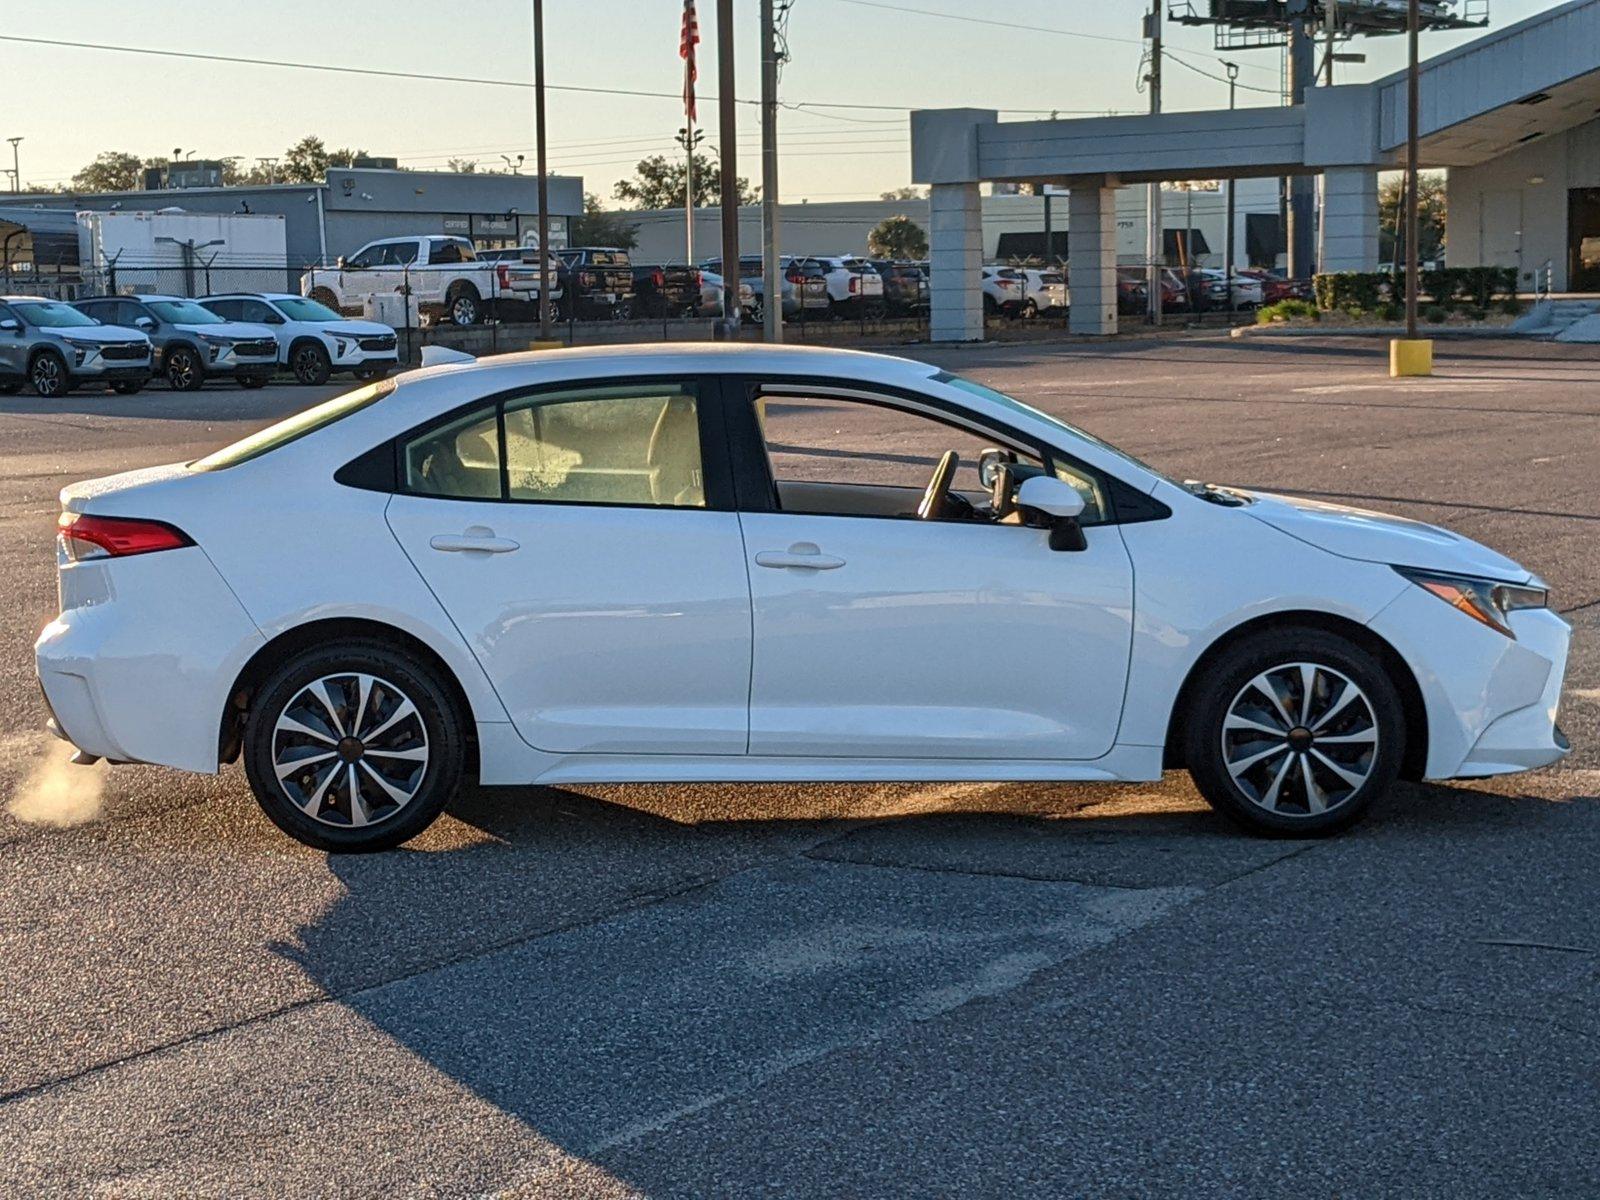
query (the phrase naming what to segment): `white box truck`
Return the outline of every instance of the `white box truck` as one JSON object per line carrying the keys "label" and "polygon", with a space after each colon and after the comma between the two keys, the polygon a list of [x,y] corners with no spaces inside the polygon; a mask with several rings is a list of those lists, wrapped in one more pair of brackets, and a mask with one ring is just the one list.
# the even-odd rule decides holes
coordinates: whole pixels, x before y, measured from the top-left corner
{"label": "white box truck", "polygon": [[154,211],[78,212],[81,271],[92,287],[104,293],[202,296],[212,292],[291,291],[283,216],[275,214],[210,213],[167,208]]}

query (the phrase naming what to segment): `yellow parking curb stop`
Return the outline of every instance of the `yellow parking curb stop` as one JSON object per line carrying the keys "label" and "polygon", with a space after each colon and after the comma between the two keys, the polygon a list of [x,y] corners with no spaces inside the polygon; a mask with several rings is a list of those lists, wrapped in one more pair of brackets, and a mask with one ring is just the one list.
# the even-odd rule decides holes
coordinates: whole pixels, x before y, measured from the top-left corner
{"label": "yellow parking curb stop", "polygon": [[1390,348],[1390,377],[1415,376],[1431,376],[1433,363],[1433,341],[1429,339],[1414,339],[1391,339]]}

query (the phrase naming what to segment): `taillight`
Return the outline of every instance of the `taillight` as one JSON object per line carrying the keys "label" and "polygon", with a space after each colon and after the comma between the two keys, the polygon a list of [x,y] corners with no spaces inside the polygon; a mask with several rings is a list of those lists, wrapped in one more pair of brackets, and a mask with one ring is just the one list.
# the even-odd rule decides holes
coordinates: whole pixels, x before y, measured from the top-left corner
{"label": "taillight", "polygon": [[703,288],[705,284],[703,271],[697,270],[694,273],[694,279],[696,288]]}
{"label": "taillight", "polygon": [[665,279],[663,270],[657,269],[652,272],[652,280],[655,287],[659,289],[664,289]]}
{"label": "taillight", "polygon": [[509,288],[509,268],[507,264],[502,263],[497,266],[497,275],[500,288]]}
{"label": "taillight", "polygon": [[579,273],[578,280],[580,286],[587,287],[592,287],[595,283],[595,276],[593,272],[587,271],[583,271]]}
{"label": "taillight", "polygon": [[860,292],[861,282],[859,277],[852,275],[849,280],[849,292],[855,293]]}
{"label": "taillight", "polygon": [[58,520],[59,543],[68,561],[130,556],[194,545],[192,539],[176,528],[163,522],[143,519],[110,517],[64,512]]}

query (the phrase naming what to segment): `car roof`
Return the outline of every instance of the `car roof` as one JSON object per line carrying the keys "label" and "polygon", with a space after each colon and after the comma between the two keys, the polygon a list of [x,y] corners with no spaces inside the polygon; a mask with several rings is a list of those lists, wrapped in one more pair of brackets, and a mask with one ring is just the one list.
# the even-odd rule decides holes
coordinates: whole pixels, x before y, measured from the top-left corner
{"label": "car roof", "polygon": [[48,297],[28,294],[10,294],[8,295],[0,295],[0,302],[23,302],[28,301],[52,303],[66,303],[68,302],[54,300]]}
{"label": "car roof", "polygon": [[217,293],[200,298],[198,302],[203,303],[207,300],[236,299],[258,299],[271,301],[289,299],[305,299],[299,293],[253,292],[234,292],[232,293]]}

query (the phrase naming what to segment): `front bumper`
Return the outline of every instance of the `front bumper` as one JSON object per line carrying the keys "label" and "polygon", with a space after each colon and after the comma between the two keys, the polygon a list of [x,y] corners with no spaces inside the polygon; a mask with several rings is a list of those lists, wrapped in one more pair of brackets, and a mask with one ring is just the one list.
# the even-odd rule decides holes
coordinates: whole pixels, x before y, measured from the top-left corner
{"label": "front bumper", "polygon": [[1372,630],[1393,645],[1409,665],[1422,693],[1429,728],[1425,777],[1439,779],[1500,775],[1549,765],[1563,758],[1570,748],[1556,725],[1570,641],[1571,626],[1549,609],[1515,611],[1509,618],[1514,640],[1454,611],[1419,588],[1408,587],[1370,623]]}

